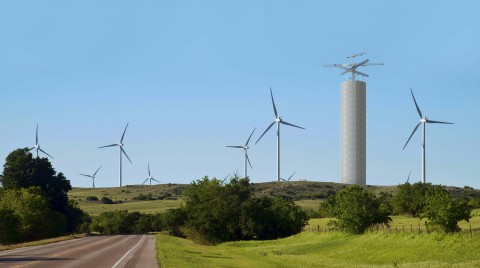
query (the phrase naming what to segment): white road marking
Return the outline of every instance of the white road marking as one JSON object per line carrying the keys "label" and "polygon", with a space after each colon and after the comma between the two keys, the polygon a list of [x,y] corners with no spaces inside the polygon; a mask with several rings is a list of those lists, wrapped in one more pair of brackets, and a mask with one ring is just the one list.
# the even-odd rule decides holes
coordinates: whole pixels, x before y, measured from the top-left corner
{"label": "white road marking", "polygon": [[144,235],[143,235],[140,241],[133,247],[120,259],[112,266],[112,268],[116,268],[131,251],[132,251],[143,242],[146,236]]}

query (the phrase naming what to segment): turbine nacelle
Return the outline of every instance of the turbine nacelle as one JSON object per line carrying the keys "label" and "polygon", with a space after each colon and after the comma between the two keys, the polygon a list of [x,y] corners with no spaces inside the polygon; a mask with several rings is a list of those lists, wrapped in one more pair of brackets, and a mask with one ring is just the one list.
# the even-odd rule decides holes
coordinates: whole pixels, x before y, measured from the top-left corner
{"label": "turbine nacelle", "polygon": [[420,121],[422,123],[428,122],[428,118],[426,116],[425,118],[421,118]]}

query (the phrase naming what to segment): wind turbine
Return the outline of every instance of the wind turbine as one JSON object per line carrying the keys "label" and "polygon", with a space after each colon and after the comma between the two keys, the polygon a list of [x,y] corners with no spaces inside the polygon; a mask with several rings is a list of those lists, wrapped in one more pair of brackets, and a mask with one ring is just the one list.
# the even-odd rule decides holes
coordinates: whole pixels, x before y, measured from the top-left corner
{"label": "wind turbine", "polygon": [[292,177],[293,177],[296,172],[295,170],[295,172],[291,174],[291,175],[287,180],[283,179],[280,179],[285,182],[289,182]]}
{"label": "wind turbine", "polygon": [[53,159],[53,156],[50,155],[40,148],[40,146],[38,140],[38,125],[37,123],[36,132],[36,142],[35,146],[29,149],[29,151],[34,150],[32,149],[36,149],[36,158],[40,157],[38,156],[38,152],[40,151],[47,155],[48,156]]}
{"label": "wind turbine", "polygon": [[305,128],[298,126],[294,125],[283,120],[282,117],[279,117],[276,108],[273,97],[273,93],[270,87],[271,98],[273,106],[275,121],[272,122],[264,132],[258,139],[256,142],[257,143],[271,127],[275,124],[277,125],[277,172],[276,177],[277,181],[280,181],[280,124],[288,125],[291,126],[302,129],[306,129]]}
{"label": "wind turbine", "polygon": [[248,145],[251,138],[256,128],[254,128],[254,129],[249,137],[246,142],[244,146],[227,146],[225,147],[234,148],[239,148],[244,149],[245,157],[245,178],[247,178],[247,161],[250,166],[250,168],[252,168],[248,155],[247,150],[248,152],[249,147]]}
{"label": "wind turbine", "polygon": [[123,148],[124,144],[123,143],[124,136],[126,131],[129,124],[128,122],[123,133],[120,141],[118,144],[113,144],[99,147],[97,148],[101,148],[110,147],[119,146],[120,151],[119,160],[119,184],[121,188],[122,186],[122,153],[126,156],[128,160],[129,160],[131,164],[132,162],[128,156]]}
{"label": "wind turbine", "polygon": [[448,122],[434,121],[427,118],[429,117],[423,117],[422,113],[416,101],[412,90],[410,89],[412,97],[416,107],[420,120],[418,124],[416,125],[414,129],[403,148],[403,150],[404,150],[410,140],[420,125],[423,124],[422,129],[422,182],[425,183],[426,181],[426,177],[425,156],[425,132],[426,128],[425,127],[426,123],[450,124],[454,124]]}
{"label": "wind turbine", "polygon": [[156,181],[156,182],[160,183],[158,180],[154,179],[151,175],[149,165],[149,161],[148,164],[148,175],[147,179],[141,184],[144,185],[149,179],[150,181],[150,187],[151,185],[152,180]]}
{"label": "wind turbine", "polygon": [[81,175],[92,178],[93,188],[95,188],[95,177],[97,173],[101,168],[103,166],[100,166],[93,175],[79,174]]}

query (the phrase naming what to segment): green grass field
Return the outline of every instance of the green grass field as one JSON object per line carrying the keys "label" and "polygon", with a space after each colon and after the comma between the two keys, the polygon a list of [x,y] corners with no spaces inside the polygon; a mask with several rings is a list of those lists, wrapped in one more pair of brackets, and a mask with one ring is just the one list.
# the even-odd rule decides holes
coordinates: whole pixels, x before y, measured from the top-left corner
{"label": "green grass field", "polygon": [[245,241],[224,243],[216,246],[207,246],[195,244],[190,240],[178,238],[160,234],[157,235],[157,253],[161,266],[166,268],[173,267],[480,267],[480,233],[471,238],[466,235],[426,234],[390,234],[374,233],[352,236],[341,233],[314,233],[304,232],[297,235],[283,239],[268,241]]}
{"label": "green grass field", "polygon": [[[103,212],[119,210],[127,210],[131,212],[136,211],[149,214],[166,211],[167,209],[180,207],[182,201],[179,195],[180,191],[185,187],[184,185],[166,184],[160,184],[162,185],[146,186],[129,186],[121,188],[75,188],[68,193],[70,199],[74,200],[78,203],[80,208],[93,216],[98,215]],[[137,201],[132,199],[140,195],[140,194],[158,196],[165,193],[170,193],[175,200],[163,199],[165,200]],[[98,201],[87,201],[85,197],[94,196],[100,199],[103,197],[107,197],[115,201],[120,201],[124,203],[116,204],[103,204]]]}

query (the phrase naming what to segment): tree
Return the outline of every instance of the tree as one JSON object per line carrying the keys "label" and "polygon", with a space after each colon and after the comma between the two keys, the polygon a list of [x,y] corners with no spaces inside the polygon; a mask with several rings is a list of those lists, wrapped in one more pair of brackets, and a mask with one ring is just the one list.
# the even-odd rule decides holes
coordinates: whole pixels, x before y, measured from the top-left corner
{"label": "tree", "polygon": [[216,179],[211,180],[206,177],[193,183],[184,191],[185,206],[183,209],[184,213],[176,213],[177,216],[185,215],[185,234],[198,242],[206,244],[214,244],[226,241],[249,239],[272,239],[288,236],[300,232],[305,225],[308,219],[305,212],[291,201],[278,198],[271,198],[267,197],[259,198],[252,197],[250,184],[248,178],[233,178],[229,183],[225,184]]}
{"label": "tree", "polygon": [[47,158],[33,158],[32,155],[27,148],[22,149],[18,149],[10,153],[7,157],[4,165],[3,178],[3,187],[6,189],[17,189],[33,187],[39,187],[43,196],[47,199],[49,208],[61,213],[66,213],[69,209],[67,192],[72,189],[70,183],[66,178],[63,173],[56,173],[56,172]]}
{"label": "tree", "polygon": [[381,209],[379,200],[371,193],[359,186],[353,185],[339,192],[335,195],[329,197],[322,205],[324,210],[328,211],[330,215],[334,216],[336,220],[331,221],[331,224],[348,233],[357,234],[364,233],[368,227],[374,224],[388,224],[391,220],[387,212]]}
{"label": "tree", "polygon": [[[50,233],[56,235],[76,231],[81,224],[84,218],[84,213],[76,204],[69,202],[67,194],[71,189],[70,181],[61,172],[57,173],[47,158],[34,158],[27,148],[22,149],[18,149],[10,153],[7,157],[4,165],[3,178],[3,188],[6,190],[16,190],[27,189],[30,194],[38,195],[46,199],[46,204],[42,200],[41,204],[50,211],[50,220],[54,222],[53,226],[58,226],[59,228],[55,233]],[[66,229],[63,224],[66,218]],[[26,237],[37,237],[32,234]]]}
{"label": "tree", "polygon": [[418,217],[424,210],[426,203],[426,196],[431,192],[437,187],[429,183],[418,182],[414,184],[407,183],[396,186],[398,190],[393,199],[394,212],[397,214],[405,214],[409,215],[413,217]]}
{"label": "tree", "polygon": [[12,190],[4,190],[0,199],[0,208],[6,209],[12,211],[19,221],[19,229],[17,234],[20,241],[27,241],[36,240],[59,235],[64,234],[67,228],[67,221],[66,216],[58,212],[51,210],[48,206],[48,200],[38,193],[40,189],[33,187],[28,189]]}
{"label": "tree", "polygon": [[20,221],[17,215],[15,215],[13,210],[6,208],[0,208],[0,244],[9,244],[17,242],[20,240],[19,233]]}
{"label": "tree", "polygon": [[422,214],[422,217],[426,217],[435,228],[445,232],[454,232],[459,230],[458,221],[465,220],[468,222],[471,217],[471,213],[472,209],[465,200],[455,199],[451,197],[451,195],[443,188],[437,187],[429,193],[425,199],[426,205]]}

